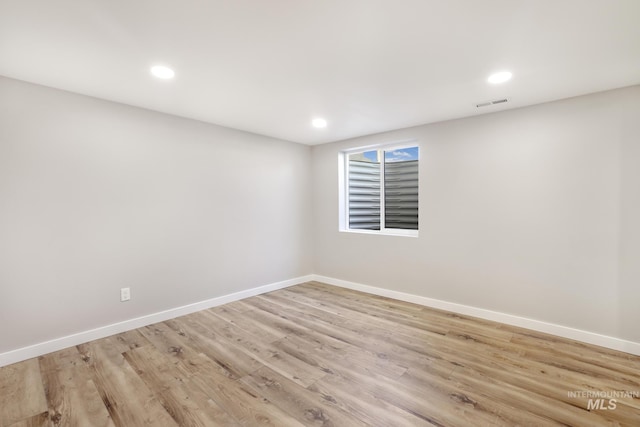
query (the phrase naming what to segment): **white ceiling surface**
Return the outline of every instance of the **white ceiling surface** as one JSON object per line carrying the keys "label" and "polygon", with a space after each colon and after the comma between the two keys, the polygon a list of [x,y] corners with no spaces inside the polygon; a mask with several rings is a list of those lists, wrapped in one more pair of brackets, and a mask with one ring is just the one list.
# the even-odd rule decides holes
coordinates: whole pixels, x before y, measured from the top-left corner
{"label": "white ceiling surface", "polygon": [[[194,0],[1,0],[0,5],[0,75],[212,123],[307,144],[316,144],[421,124],[501,110],[640,83],[640,0]],[[149,76],[150,65],[167,64],[177,71],[174,81],[160,81]],[[515,74],[510,83],[491,87],[485,80],[491,72],[508,68]],[[312,129],[309,121],[318,115],[327,119],[330,125],[324,130]],[[507,104],[476,109],[475,103],[509,97]]]}

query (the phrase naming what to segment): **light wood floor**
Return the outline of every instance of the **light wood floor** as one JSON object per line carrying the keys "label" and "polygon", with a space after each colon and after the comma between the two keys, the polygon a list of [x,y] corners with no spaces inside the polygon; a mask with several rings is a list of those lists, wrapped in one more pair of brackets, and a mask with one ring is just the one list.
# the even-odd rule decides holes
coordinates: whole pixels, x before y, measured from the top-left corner
{"label": "light wood floor", "polygon": [[570,397],[572,391],[627,391],[640,393],[640,357],[500,324],[312,282],[226,305],[74,347],[0,369],[0,427],[37,426],[255,426],[482,426],[503,425],[640,426],[640,398],[617,398],[616,409],[587,409],[588,397]]}

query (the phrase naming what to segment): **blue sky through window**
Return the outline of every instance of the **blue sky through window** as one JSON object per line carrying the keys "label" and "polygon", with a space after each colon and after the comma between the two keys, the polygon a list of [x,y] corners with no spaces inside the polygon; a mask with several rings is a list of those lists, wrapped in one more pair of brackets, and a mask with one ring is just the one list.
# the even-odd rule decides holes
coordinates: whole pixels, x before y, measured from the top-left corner
{"label": "blue sky through window", "polygon": [[399,149],[395,150],[385,151],[385,162],[389,163],[390,162],[398,162],[407,161],[418,160],[418,147],[410,147],[408,148]]}
{"label": "blue sky through window", "polygon": [[364,157],[368,159],[373,162],[377,162],[377,151],[373,150],[375,151],[368,151],[363,153]]}
{"label": "blue sky through window", "polygon": [[[385,160],[387,163],[394,162],[410,161],[414,160],[418,160],[419,154],[419,147],[410,147],[406,148],[384,151]],[[362,156],[372,162],[378,162],[377,150],[362,152]]]}

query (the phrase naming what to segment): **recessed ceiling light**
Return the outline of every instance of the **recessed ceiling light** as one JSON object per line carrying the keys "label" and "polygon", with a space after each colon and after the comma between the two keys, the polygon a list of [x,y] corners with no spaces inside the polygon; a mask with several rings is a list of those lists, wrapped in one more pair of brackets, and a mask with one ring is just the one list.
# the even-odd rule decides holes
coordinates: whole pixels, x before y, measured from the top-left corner
{"label": "recessed ceiling light", "polygon": [[490,75],[488,78],[488,82],[492,84],[498,84],[503,83],[511,79],[512,77],[512,73],[508,71],[502,71]]}
{"label": "recessed ceiling light", "polygon": [[321,118],[316,118],[312,120],[312,126],[316,128],[326,128],[327,126],[327,122],[325,119]]}
{"label": "recessed ceiling light", "polygon": [[172,69],[165,66],[158,65],[156,66],[151,67],[151,73],[156,77],[162,79],[170,79],[174,77],[175,73]]}

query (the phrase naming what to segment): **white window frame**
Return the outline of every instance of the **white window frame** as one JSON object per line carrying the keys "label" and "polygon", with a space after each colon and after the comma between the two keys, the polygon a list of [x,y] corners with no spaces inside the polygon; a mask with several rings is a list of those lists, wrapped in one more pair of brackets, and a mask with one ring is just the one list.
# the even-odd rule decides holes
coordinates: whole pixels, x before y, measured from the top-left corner
{"label": "white window frame", "polygon": [[[339,184],[339,231],[350,233],[382,235],[396,236],[419,237],[420,220],[418,223],[418,230],[413,230],[389,228],[385,228],[385,186],[384,175],[385,171],[384,152],[386,151],[404,149],[418,147],[418,164],[420,164],[421,148],[417,140],[412,139],[385,144],[379,144],[349,149],[341,151],[338,157],[339,165],[339,172],[338,176]],[[373,230],[353,229],[349,228],[349,155],[356,153],[366,152],[369,151],[378,151],[381,160],[380,171],[380,230]]]}

